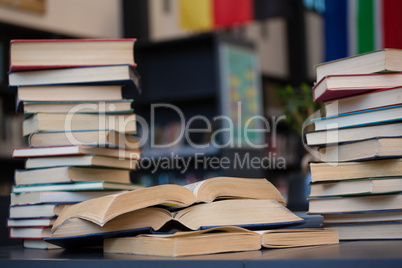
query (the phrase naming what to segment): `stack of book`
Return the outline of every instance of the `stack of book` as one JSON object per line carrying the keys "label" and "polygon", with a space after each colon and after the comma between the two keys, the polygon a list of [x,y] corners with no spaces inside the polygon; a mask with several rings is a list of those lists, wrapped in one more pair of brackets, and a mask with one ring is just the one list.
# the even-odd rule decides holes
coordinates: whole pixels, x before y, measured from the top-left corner
{"label": "stack of book", "polygon": [[321,162],[311,163],[311,191],[309,201],[309,213],[323,215],[324,228],[339,231],[340,239],[345,240],[368,239],[402,239],[402,73],[402,50],[394,49],[385,49],[322,64],[316,67],[318,80],[313,88],[314,100],[324,102],[326,116],[312,120],[315,126],[315,131],[306,134],[306,141]]}
{"label": "stack of book", "polygon": [[[230,177],[216,177],[183,186],[171,184],[158,185],[112,196],[101,197],[70,206],[62,212],[53,225],[52,234],[46,241],[67,248],[104,245],[104,251],[110,253],[124,253],[166,256],[182,256],[223,252],[257,250],[263,247],[288,247],[329,244],[338,243],[338,232],[320,229],[283,229],[287,227],[301,224],[306,222],[286,208],[284,199],[276,188],[267,179],[250,179]],[[266,234],[263,244],[260,236]]]}
{"label": "stack of book", "polygon": [[24,238],[24,247],[43,248],[53,247],[42,239],[50,236],[51,227],[62,209],[72,204],[97,197],[114,194],[143,187],[131,183],[130,171],[135,169],[140,153],[137,139],[132,136],[136,131],[136,122],[132,107],[132,99],[135,92],[140,89],[140,78],[136,72],[134,58],[134,47],[135,39],[79,39],[75,40],[12,40],[10,46],[10,62],[9,85],[18,89],[17,102],[18,110],[24,113],[23,135],[27,137],[29,146],[14,148],[12,157],[26,159],[24,170],[15,170],[15,184],[12,189],[10,211],[8,223],[11,238]]}

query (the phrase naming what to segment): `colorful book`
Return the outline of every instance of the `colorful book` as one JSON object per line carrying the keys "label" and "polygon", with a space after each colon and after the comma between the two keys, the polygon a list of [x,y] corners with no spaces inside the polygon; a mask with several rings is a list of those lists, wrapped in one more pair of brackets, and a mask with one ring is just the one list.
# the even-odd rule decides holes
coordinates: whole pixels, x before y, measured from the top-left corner
{"label": "colorful book", "polygon": [[136,39],[128,39],[47,39],[11,40],[10,45],[10,71],[16,71],[34,69],[43,69],[69,67],[126,64],[136,66],[134,59],[134,46]]}

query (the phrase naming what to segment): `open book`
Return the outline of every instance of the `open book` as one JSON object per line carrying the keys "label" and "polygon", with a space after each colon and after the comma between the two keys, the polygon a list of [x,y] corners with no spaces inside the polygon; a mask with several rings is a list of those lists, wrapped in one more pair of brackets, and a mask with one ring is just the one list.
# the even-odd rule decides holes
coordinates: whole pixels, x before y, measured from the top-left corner
{"label": "open book", "polygon": [[[92,199],[72,206],[61,213],[55,223],[52,230],[52,237],[56,240],[73,241],[69,245],[74,245],[76,238],[84,236],[98,236],[101,242],[104,237],[112,235],[122,235],[122,232],[137,233],[151,232],[149,230],[159,230],[165,225],[172,221],[184,228],[193,230],[224,225],[235,225],[251,227],[272,225],[283,226],[304,223],[305,221],[291,213],[285,206],[285,201],[277,189],[266,179],[250,179],[227,177],[216,177],[185,186],[166,184],[141,189],[121,194]],[[88,241],[93,244],[97,241]],[[63,247],[67,244],[62,241]]]}
{"label": "open book", "polygon": [[201,203],[172,212],[165,208],[159,207],[148,207],[123,214],[114,218],[101,226],[83,219],[73,217],[68,219],[62,224],[53,230],[52,237],[46,241],[67,248],[101,245],[104,238],[134,235],[142,233],[167,232],[174,232],[178,230],[196,230],[207,229],[219,226],[238,226],[250,229],[269,229],[294,225],[306,223],[305,221],[293,213],[284,206],[275,200],[243,199],[227,199],[208,203]]}
{"label": "open book", "polygon": [[267,199],[276,200],[285,206],[285,200],[277,189],[267,179],[250,179],[230,177],[217,177],[184,186],[169,184],[153,186],[126,193],[93,199],[72,206],[68,209],[64,210],[57,220],[54,226],[54,231],[69,218],[81,218],[101,226],[117,216],[143,208],[158,205],[163,205],[175,208],[186,207],[198,202],[211,202],[216,199],[229,198],[240,198]]}
{"label": "open book", "polygon": [[187,232],[180,232],[173,234],[145,234],[134,237],[114,238],[106,239],[104,245],[104,252],[109,253],[118,253],[133,254],[152,255],[173,257],[228,252],[258,250],[262,247],[273,248],[308,246],[339,243],[338,233],[336,231],[320,229],[285,229],[256,232],[237,227],[228,226],[206,230]]}

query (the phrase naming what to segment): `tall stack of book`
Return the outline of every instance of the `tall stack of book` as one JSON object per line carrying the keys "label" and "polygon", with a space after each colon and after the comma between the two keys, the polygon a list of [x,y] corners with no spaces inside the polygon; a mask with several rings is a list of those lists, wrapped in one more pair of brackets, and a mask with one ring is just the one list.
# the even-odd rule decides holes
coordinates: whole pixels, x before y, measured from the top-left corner
{"label": "tall stack of book", "polygon": [[72,204],[93,198],[118,193],[143,187],[131,183],[130,171],[135,169],[140,153],[137,139],[131,136],[136,133],[136,122],[132,107],[134,92],[140,89],[140,78],[135,70],[134,53],[135,39],[79,39],[75,40],[12,40],[10,46],[10,62],[9,85],[18,89],[17,102],[18,110],[24,113],[23,135],[27,137],[29,146],[14,148],[12,155],[17,158],[26,158],[25,170],[15,170],[15,184],[12,189],[10,212],[8,223],[11,238],[24,238],[24,247],[43,248],[53,247],[42,239],[50,236],[50,230],[61,209]]}
{"label": "tall stack of book", "polygon": [[316,67],[318,81],[313,88],[314,100],[324,103],[326,116],[314,119],[315,131],[306,134],[306,142],[311,148],[315,148],[315,154],[321,162],[311,163],[311,191],[309,201],[309,213],[323,215],[323,223],[326,229],[338,230],[342,240],[370,239],[402,239],[402,73],[402,50],[394,49],[385,49],[322,64]]}

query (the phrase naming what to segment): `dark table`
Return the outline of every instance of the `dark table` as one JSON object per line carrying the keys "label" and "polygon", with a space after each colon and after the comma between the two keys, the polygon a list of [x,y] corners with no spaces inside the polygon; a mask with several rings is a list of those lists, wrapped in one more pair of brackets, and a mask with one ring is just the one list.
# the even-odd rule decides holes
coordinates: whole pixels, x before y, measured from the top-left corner
{"label": "dark table", "polygon": [[279,267],[283,268],[290,267],[323,267],[327,268],[336,267],[385,267],[402,267],[402,240],[393,240],[389,241],[354,241],[342,242],[338,245],[334,245],[280,249],[266,249],[258,251],[193,256],[189,257],[171,258],[151,256],[112,254],[105,254],[100,250],[71,251],[61,250],[43,250],[25,249],[20,246],[6,247],[0,247],[0,268],[11,267],[15,268],[19,267],[30,268],[39,267],[43,268],[50,267],[54,268],[71,267],[75,268],[86,267],[94,267],[98,268],[109,267],[115,268],[124,267],[173,267],[177,268],[184,267],[196,268],[201,267],[217,267],[221,268],[230,267],[271,267]]}

